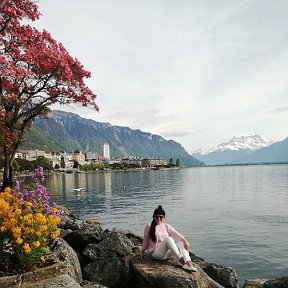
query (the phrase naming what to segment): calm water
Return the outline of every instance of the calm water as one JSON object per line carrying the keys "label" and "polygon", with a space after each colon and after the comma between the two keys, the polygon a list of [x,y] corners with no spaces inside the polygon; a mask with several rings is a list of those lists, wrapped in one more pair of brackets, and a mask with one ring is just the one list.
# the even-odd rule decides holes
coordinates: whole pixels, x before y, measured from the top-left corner
{"label": "calm water", "polygon": [[[52,201],[65,206],[80,217],[99,219],[104,228],[120,227],[129,229],[142,237],[144,225],[150,221],[154,209],[161,203],[166,212],[166,221],[172,225],[190,241],[191,251],[209,261],[235,268],[241,285],[245,279],[282,277],[288,274],[288,165],[268,165],[261,166],[218,167],[190,168],[175,170],[131,172],[114,172],[83,174],[59,174],[51,175],[47,180],[48,191],[52,194]],[[73,189],[79,187],[84,188],[79,196]]]}

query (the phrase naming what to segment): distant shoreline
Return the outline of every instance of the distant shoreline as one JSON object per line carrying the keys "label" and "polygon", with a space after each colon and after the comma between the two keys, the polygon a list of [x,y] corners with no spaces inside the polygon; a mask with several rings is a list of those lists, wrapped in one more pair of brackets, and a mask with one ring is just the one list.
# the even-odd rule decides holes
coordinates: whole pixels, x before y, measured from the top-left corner
{"label": "distant shoreline", "polygon": [[260,162],[258,163],[239,163],[223,164],[207,165],[202,166],[205,167],[221,167],[226,166],[224,167],[229,166],[248,166],[265,165],[277,165],[288,164],[288,162]]}

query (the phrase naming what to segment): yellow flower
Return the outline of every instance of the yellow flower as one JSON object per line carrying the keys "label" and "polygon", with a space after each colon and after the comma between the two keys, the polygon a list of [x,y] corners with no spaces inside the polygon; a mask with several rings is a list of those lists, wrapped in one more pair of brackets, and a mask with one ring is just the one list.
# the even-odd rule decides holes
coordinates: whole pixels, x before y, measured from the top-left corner
{"label": "yellow flower", "polygon": [[10,187],[6,187],[4,190],[5,193],[11,193],[11,188]]}
{"label": "yellow flower", "polygon": [[58,215],[56,218],[55,216],[55,221],[56,225],[60,223],[61,219]]}
{"label": "yellow flower", "polygon": [[53,210],[51,211],[53,214],[58,212],[58,208],[55,207],[51,209]]}
{"label": "yellow flower", "polygon": [[47,231],[48,229],[46,225],[41,225],[43,226],[39,227],[39,232],[43,232],[42,233]]}
{"label": "yellow flower", "polygon": [[34,232],[34,228],[28,227],[26,227],[25,230],[25,234],[28,235],[28,234],[33,235],[35,231]]}
{"label": "yellow flower", "polygon": [[24,243],[22,247],[24,251],[26,254],[30,254],[31,253],[31,249],[28,243]]}
{"label": "yellow flower", "polygon": [[0,204],[1,212],[2,212],[1,214],[5,215],[8,211],[9,213],[9,207],[10,209],[9,203],[2,199],[0,199]]}
{"label": "yellow flower", "polygon": [[8,230],[7,229],[5,226],[1,226],[0,228],[0,232],[4,232]]}
{"label": "yellow flower", "polygon": [[23,240],[22,238],[18,237],[15,241],[16,244],[22,244]]}
{"label": "yellow flower", "polygon": [[22,210],[18,208],[19,209],[15,209],[15,213],[18,215],[21,215],[22,211]]}
{"label": "yellow flower", "polygon": [[13,234],[14,238],[16,238],[20,236],[21,234],[21,228],[19,227],[13,227],[11,230]]}
{"label": "yellow flower", "polygon": [[59,223],[61,220],[59,216],[56,216],[56,217],[52,215],[49,215],[48,218],[48,220],[50,224],[51,225],[56,227]]}
{"label": "yellow flower", "polygon": [[35,215],[35,219],[38,223],[42,224],[46,224],[47,222],[47,220],[45,216],[41,213],[36,213]]}
{"label": "yellow flower", "polygon": [[37,248],[40,246],[40,242],[39,241],[35,241],[34,243],[33,241],[33,245],[36,249]]}
{"label": "yellow flower", "polygon": [[32,206],[32,202],[28,201],[25,201],[24,204],[28,207]]}
{"label": "yellow flower", "polygon": [[60,230],[55,230],[57,231],[52,232],[51,237],[53,239],[57,238],[60,234]]}
{"label": "yellow flower", "polygon": [[32,225],[33,223],[33,216],[30,212],[29,214],[27,214],[23,217],[23,221],[27,223],[28,225]]}

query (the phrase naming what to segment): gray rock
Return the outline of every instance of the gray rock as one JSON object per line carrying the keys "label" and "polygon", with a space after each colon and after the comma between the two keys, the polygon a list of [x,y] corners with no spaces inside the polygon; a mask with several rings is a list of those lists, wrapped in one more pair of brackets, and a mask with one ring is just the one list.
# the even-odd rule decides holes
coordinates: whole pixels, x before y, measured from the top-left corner
{"label": "gray rock", "polygon": [[227,288],[238,288],[238,284],[237,283],[238,281],[236,271],[234,268],[230,267],[226,267],[216,264],[207,262],[203,262],[200,266],[208,276],[218,283]]}
{"label": "gray rock", "polygon": [[250,279],[246,280],[243,286],[243,288],[287,288],[288,286],[288,277],[283,277],[281,278],[277,278],[269,280],[265,279]]}
{"label": "gray rock", "polygon": [[79,284],[82,280],[82,273],[80,263],[76,253],[72,248],[65,240],[61,238],[58,238],[54,240],[52,247],[52,251],[60,261],[61,261],[67,266],[68,270],[68,274]]}
{"label": "gray rock", "polygon": [[284,277],[280,278],[276,278],[265,282],[264,281],[263,288],[287,288],[288,286],[288,277]]}
{"label": "gray rock", "polygon": [[73,231],[74,230],[68,229],[60,229],[60,236],[58,237],[63,238],[67,235]]}
{"label": "gray rock", "polygon": [[235,269],[231,267],[227,267],[213,263],[207,262],[202,258],[190,252],[190,256],[192,261],[200,266],[208,276],[218,283],[225,287],[230,288],[237,288],[238,286],[237,282],[238,282],[236,270]]}
{"label": "gray rock", "polygon": [[87,245],[82,254],[89,261],[94,261],[84,267],[84,275],[86,279],[100,283],[109,287],[135,287],[133,286],[129,286],[131,282],[128,265],[125,265],[126,261],[125,259],[129,257],[132,250],[135,245],[126,235],[118,231],[114,230],[106,233],[105,237],[100,243]]}
{"label": "gray rock", "polygon": [[102,224],[97,220],[95,219],[87,219],[84,221],[88,224],[100,224],[98,225]]}
{"label": "gray rock", "polygon": [[[33,283],[30,287],[37,288],[81,288],[81,287],[73,278],[66,274],[67,275],[62,275],[38,282]],[[22,288],[26,288],[26,287],[22,286],[24,287]],[[27,288],[28,288],[29,286],[28,285]]]}
{"label": "gray rock", "polygon": [[264,279],[247,279],[244,284],[243,287],[244,288],[263,288],[263,284],[268,280]]}
{"label": "gray rock", "polygon": [[[51,265],[48,265],[42,268],[36,269],[32,271],[24,273],[20,275],[10,276],[4,277],[0,277],[0,288],[10,288],[14,287],[29,288],[36,287],[36,283],[38,285],[37,288],[48,288],[51,283],[54,283],[54,280],[61,276],[68,276],[62,278],[68,279],[69,276],[69,283],[74,283],[73,285],[69,286],[59,286],[64,287],[79,288],[79,284],[77,284],[74,279],[67,274],[68,270],[66,266],[63,262],[59,262]],[[76,283],[76,287],[74,284]]]}
{"label": "gray rock", "polygon": [[79,284],[82,286],[80,287],[85,288],[106,288],[108,287],[101,284],[93,282],[90,282],[86,280],[85,280]]}
{"label": "gray rock", "polygon": [[100,224],[88,224],[86,223],[83,228],[75,231],[73,231],[64,237],[64,238],[72,248],[76,249],[77,251],[82,252],[85,247],[90,244],[97,243],[98,243],[102,240],[103,230]]}
{"label": "gray rock", "polygon": [[131,240],[134,245],[133,249],[133,253],[140,253],[141,246],[143,241],[143,238],[135,234],[131,231],[127,229],[115,228],[113,228],[112,231],[115,232],[121,233],[125,235],[125,236]]}
{"label": "gray rock", "polygon": [[103,250],[108,250],[114,252],[121,257],[125,256],[131,253],[134,246],[133,242],[124,234],[120,233],[116,231],[110,231],[106,236],[103,241],[102,241],[97,245],[98,249]]}
{"label": "gray rock", "polygon": [[84,272],[85,278],[91,281],[99,283],[108,287],[115,287],[119,286],[123,283],[127,282],[128,270],[119,259],[115,258],[111,259],[105,259],[94,262],[89,264],[84,267]]}
{"label": "gray rock", "polygon": [[71,211],[66,208],[65,206],[57,206],[60,210],[60,217],[63,216],[68,216],[72,218],[76,218]]}
{"label": "gray rock", "polygon": [[98,248],[99,244],[89,244],[84,250],[82,254],[88,262],[93,262],[105,259],[117,258],[117,254],[115,252],[101,248],[102,247]]}
{"label": "gray rock", "polygon": [[65,207],[61,206],[60,209],[60,215],[59,215],[61,220],[59,224],[58,223],[58,228],[59,228],[63,230],[71,230],[73,231],[85,228],[85,226],[93,225],[96,224],[100,225],[100,224],[97,220],[93,219],[86,219],[88,220],[81,219],[77,217],[73,214]]}
{"label": "gray rock", "polygon": [[70,229],[70,230],[74,231],[79,229],[83,229],[84,228],[86,223],[85,222],[84,220],[77,219],[73,219],[69,217],[65,216],[66,217],[60,217],[61,219],[61,221],[58,226],[59,226],[59,228],[66,230]]}
{"label": "gray rock", "polygon": [[66,207],[62,206],[60,208],[60,215],[59,215],[61,220],[59,224],[58,223],[58,228],[62,229],[63,230],[70,230],[74,231],[80,229],[81,229],[84,227],[85,221],[74,216]]}
{"label": "gray rock", "polygon": [[136,256],[130,260],[130,270],[137,284],[135,287],[140,288],[151,288],[149,287],[158,288],[219,288],[223,287],[210,278],[197,264],[194,264],[198,271],[196,272],[189,272],[183,269],[179,262],[174,260],[158,261],[147,258],[140,260]]}

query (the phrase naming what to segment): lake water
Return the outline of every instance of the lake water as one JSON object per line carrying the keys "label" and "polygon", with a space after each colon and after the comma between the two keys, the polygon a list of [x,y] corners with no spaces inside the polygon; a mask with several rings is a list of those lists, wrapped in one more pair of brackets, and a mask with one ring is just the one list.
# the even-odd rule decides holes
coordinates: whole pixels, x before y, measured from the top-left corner
{"label": "lake water", "polygon": [[[288,165],[260,165],[254,166],[215,167],[189,168],[177,170],[144,171],[138,172],[113,172],[80,174],[55,174],[48,177],[46,186],[51,194],[51,200],[65,206],[78,216],[86,218],[93,218],[99,220],[104,228],[122,227],[130,229],[135,233],[142,236],[145,223],[151,222],[153,211],[160,203],[166,212],[166,222],[172,225],[189,240],[192,252],[208,261],[235,268],[241,285],[245,279],[282,277],[288,275]],[[73,189],[79,187],[84,188],[79,196]]]}

